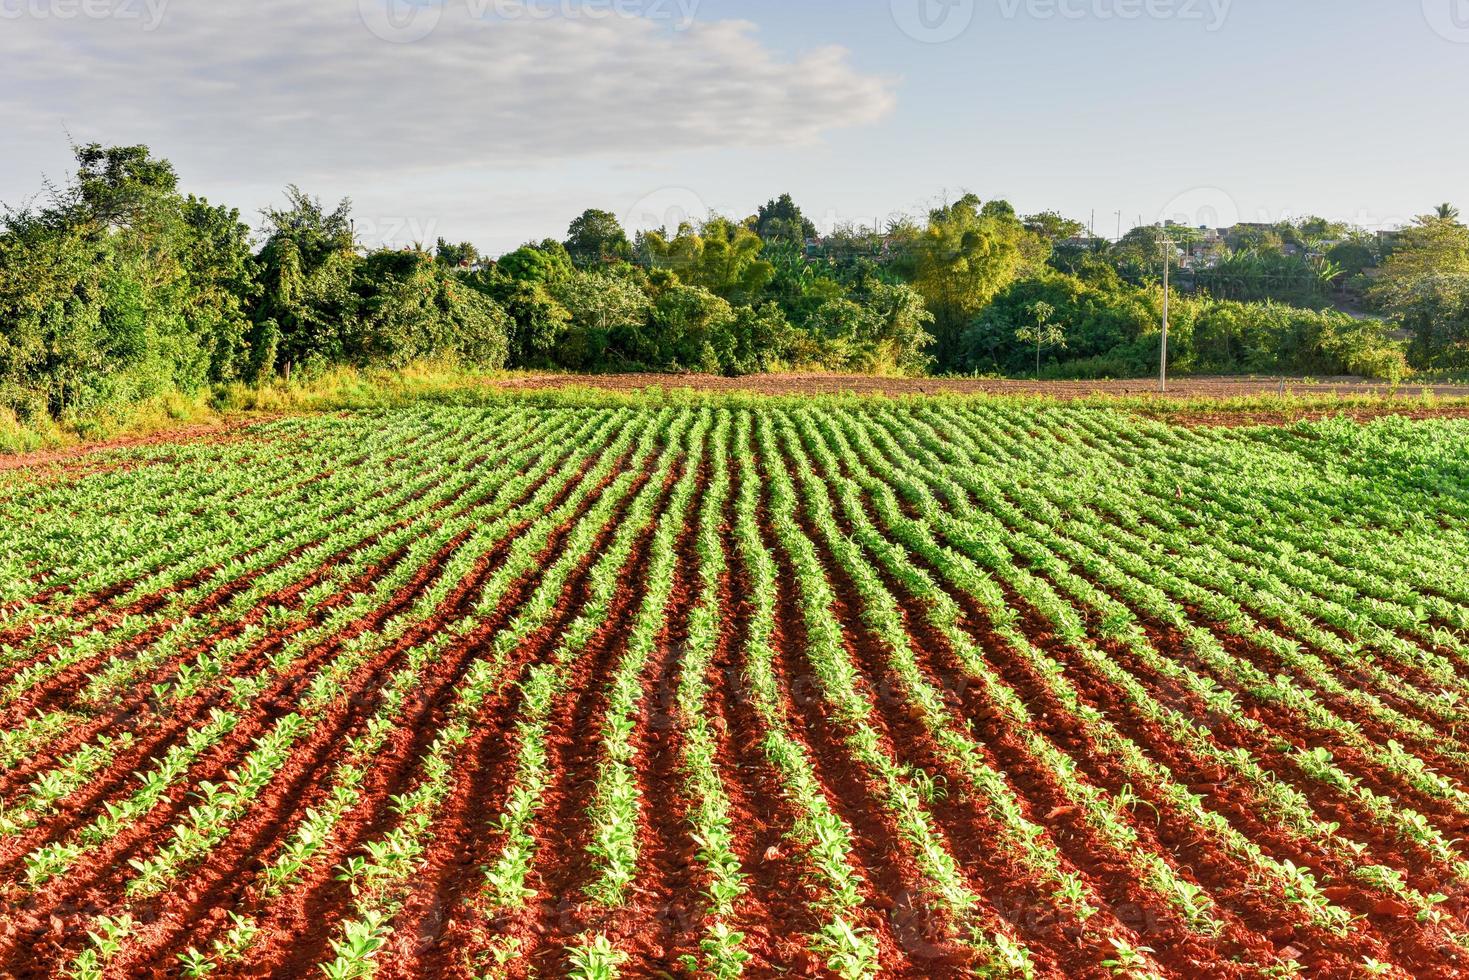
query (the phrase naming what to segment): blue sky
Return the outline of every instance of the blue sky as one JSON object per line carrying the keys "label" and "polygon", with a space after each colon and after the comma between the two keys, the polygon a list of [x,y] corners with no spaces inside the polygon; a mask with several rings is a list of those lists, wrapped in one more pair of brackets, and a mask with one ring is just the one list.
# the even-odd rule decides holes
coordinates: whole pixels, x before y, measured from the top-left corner
{"label": "blue sky", "polygon": [[[528,0],[444,0],[431,18],[380,20],[392,0],[87,0],[0,0],[0,113],[12,135],[0,164],[0,200],[14,204],[66,169],[66,133],[80,141],[147,142],[178,165],[186,188],[240,206],[250,220],[291,181],[326,197],[352,195],[365,239],[471,239],[496,252],[533,237],[559,234],[583,207],[603,207],[642,225],[712,210],[743,216],[768,197],[789,190],[819,223],[880,221],[895,211],[915,212],[965,191],[1009,199],[1023,212],[1054,208],[1115,234],[1119,209],[1126,225],[1168,217],[1200,224],[1321,214],[1370,226],[1395,225],[1445,199],[1469,206],[1469,131],[1460,108],[1469,71],[1469,0],[852,0],[802,3],[759,0]],[[692,25],[671,17],[679,9],[695,11]]]}

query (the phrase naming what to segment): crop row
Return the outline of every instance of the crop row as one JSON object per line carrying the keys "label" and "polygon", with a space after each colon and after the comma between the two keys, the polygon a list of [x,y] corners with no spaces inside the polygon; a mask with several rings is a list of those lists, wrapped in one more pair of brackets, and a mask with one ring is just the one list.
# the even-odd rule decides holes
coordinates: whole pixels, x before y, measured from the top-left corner
{"label": "crop row", "polygon": [[1454,975],[1469,958],[1469,732],[1469,591],[1461,572],[1469,534],[1469,427],[1457,422],[1308,423],[1289,429],[1185,429],[1086,407],[815,401],[805,404],[435,408],[272,422],[225,443],[126,449],[77,471],[0,477],[0,966],[6,975],[458,977],[830,974],[840,976]]}

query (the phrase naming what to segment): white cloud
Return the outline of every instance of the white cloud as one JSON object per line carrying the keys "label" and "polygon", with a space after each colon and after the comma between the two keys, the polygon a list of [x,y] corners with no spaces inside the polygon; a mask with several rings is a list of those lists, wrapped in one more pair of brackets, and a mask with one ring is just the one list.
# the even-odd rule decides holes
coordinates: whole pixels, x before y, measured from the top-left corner
{"label": "white cloud", "polygon": [[[453,0],[430,10],[433,30],[409,44],[382,40],[382,25],[349,0],[0,0],[0,111],[16,147],[46,143],[46,155],[22,151],[0,166],[0,199],[34,188],[36,173],[14,170],[24,160],[52,159],[64,124],[80,141],[148,142],[156,151],[186,163],[185,180],[242,182],[385,177],[427,169],[533,165],[591,157],[634,165],[682,150],[811,144],[825,131],[874,122],[894,107],[893,82],[857,71],[841,48],[818,49],[787,60],[775,54],[746,22],[687,23],[611,12],[630,8],[608,0],[597,17],[545,0],[535,16],[505,16],[507,5],[489,0]],[[647,0],[677,13],[675,0]],[[68,3],[83,12],[58,16]]]}

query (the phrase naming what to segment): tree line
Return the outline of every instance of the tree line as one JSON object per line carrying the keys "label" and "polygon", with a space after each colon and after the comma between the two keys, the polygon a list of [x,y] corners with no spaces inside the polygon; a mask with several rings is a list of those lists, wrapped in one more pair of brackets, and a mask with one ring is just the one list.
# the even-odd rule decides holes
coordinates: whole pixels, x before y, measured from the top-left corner
{"label": "tree line", "polygon": [[[1077,242],[1083,227],[1052,212],[1022,217],[1008,204],[967,195],[921,216],[872,229],[844,228],[822,237],[787,194],[774,199],[743,221],[718,216],[630,236],[610,212],[587,210],[565,232],[491,260],[467,242],[369,251],[355,240],[349,200],[330,207],[295,186],[251,228],[236,210],[182,192],[173,165],[142,147],[77,146],[75,172],[63,186],[45,187],[42,203],[7,209],[0,221],[0,404],[23,417],[82,413],[174,391],[195,392],[214,384],[257,385],[335,365],[406,365],[422,358],[444,358],[481,368],[525,367],[582,371],[687,370],[740,374],[799,367],[855,372],[1037,374],[1074,377],[1143,375],[1156,363],[1161,315],[1156,229],[1139,229],[1117,243]],[[1305,271],[1269,240],[1240,246],[1172,306],[1172,357],[1175,371],[1353,373],[1397,379],[1413,368],[1469,368],[1469,234],[1454,213],[1436,213],[1403,232],[1390,256],[1348,254],[1384,319],[1363,321],[1323,307],[1317,289],[1342,274]]]}

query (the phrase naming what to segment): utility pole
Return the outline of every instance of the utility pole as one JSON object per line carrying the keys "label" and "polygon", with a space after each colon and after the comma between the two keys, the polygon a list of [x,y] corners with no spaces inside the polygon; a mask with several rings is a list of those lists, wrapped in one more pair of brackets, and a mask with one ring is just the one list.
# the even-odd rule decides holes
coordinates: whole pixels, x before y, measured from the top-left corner
{"label": "utility pole", "polygon": [[1120,242],[1122,238],[1122,218],[1123,212],[1119,210],[1116,211],[1117,225],[1117,241]]}
{"label": "utility pole", "polygon": [[1167,389],[1167,372],[1168,338],[1170,319],[1170,273],[1174,243],[1167,233],[1165,226],[1160,225],[1160,233],[1163,256],[1163,310],[1160,367],[1160,391],[1166,395]]}

